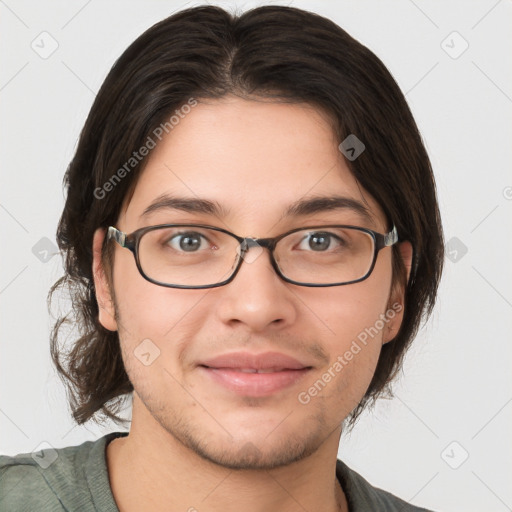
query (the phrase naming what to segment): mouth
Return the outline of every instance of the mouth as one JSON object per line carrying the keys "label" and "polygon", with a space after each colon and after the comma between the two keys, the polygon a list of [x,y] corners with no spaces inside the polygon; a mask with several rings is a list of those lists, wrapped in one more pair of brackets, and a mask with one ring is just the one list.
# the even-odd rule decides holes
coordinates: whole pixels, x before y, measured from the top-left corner
{"label": "mouth", "polygon": [[245,353],[232,353],[201,363],[198,367],[211,381],[229,391],[242,396],[259,397],[269,396],[290,387],[295,384],[311,371],[312,366],[308,366],[291,357],[277,353],[268,353],[257,355]]}
{"label": "mouth", "polygon": [[267,368],[263,369],[247,368],[241,368],[219,367],[212,367],[201,365],[202,367],[212,369],[240,372],[241,373],[255,373],[262,374],[275,373],[287,371],[299,371],[303,369],[310,368],[312,367],[306,367],[298,369],[284,368]]}
{"label": "mouth", "polygon": [[278,370],[270,369],[236,368],[214,368],[206,366],[198,367],[215,383],[236,394],[244,396],[257,397],[269,396],[285,389],[295,384],[305,376],[311,370],[311,366],[300,369],[282,369]]}

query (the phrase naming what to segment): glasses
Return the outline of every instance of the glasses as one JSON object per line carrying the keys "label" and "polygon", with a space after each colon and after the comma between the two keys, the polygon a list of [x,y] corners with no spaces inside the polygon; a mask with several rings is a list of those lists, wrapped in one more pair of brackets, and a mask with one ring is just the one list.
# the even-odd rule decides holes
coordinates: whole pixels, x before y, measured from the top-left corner
{"label": "glasses", "polygon": [[310,287],[321,287],[347,285],[365,280],[373,270],[380,249],[394,245],[398,240],[396,226],[388,234],[381,234],[366,228],[344,225],[326,225],[295,229],[273,238],[259,238],[241,237],[221,228],[206,225],[167,224],[141,228],[128,235],[111,226],[108,230],[108,240],[114,239],[117,243],[133,253],[139,273],[147,280],[157,285],[174,288],[198,289],[222,286],[232,281],[242,265],[242,261],[252,263],[266,247],[270,252],[270,261],[277,274],[285,281],[296,285]]}

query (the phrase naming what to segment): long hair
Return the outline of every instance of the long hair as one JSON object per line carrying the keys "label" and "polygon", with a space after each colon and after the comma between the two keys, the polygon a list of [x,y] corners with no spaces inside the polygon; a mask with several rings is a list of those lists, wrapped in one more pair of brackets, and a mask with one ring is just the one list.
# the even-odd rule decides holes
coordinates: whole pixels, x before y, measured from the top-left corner
{"label": "long hair", "polygon": [[[333,131],[340,142],[352,133],[365,143],[366,150],[360,157],[347,163],[356,180],[377,200],[391,223],[397,227],[400,239],[410,241],[414,250],[412,270],[408,283],[397,246],[393,247],[393,285],[405,286],[404,318],[400,330],[392,341],[383,345],[374,376],[362,400],[349,416],[348,427],[352,427],[364,408],[381,396],[392,397],[391,383],[403,364],[403,358],[421,323],[432,313],[444,260],[443,236],[432,169],[419,132],[404,97],[392,76],[377,57],[333,22],[316,14],[295,8],[276,6],[259,7],[236,16],[218,7],[204,6],[181,11],[154,25],[133,42],[115,63],[99,91],[80,135],[78,146],[64,177],[67,198],[57,231],[58,244],[65,257],[65,274],[51,289],[48,300],[61,288],[70,293],[72,304],[71,312],[58,318],[51,335],[51,356],[66,386],[73,416],[79,425],[99,415],[123,422],[118,413],[122,402],[133,389],[123,365],[118,334],[104,329],[99,322],[92,272],[92,242],[95,229],[115,224],[124,200],[131,195],[147,160],[140,161],[114,183],[114,178],[155,130],[192,98],[220,98],[228,94],[310,104],[327,113],[333,121]],[[74,326],[78,334],[67,351],[58,340],[65,325]],[[107,270],[113,264],[109,246],[105,244],[102,252]]]}

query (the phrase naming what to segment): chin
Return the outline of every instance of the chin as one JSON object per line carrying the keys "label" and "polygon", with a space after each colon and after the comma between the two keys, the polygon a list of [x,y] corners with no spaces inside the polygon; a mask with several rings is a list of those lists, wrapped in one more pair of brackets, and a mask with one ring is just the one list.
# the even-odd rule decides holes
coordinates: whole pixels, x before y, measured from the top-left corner
{"label": "chin", "polygon": [[271,446],[265,448],[250,441],[247,441],[238,448],[233,448],[226,450],[222,450],[206,449],[198,445],[191,447],[200,457],[224,468],[235,470],[269,470],[289,465],[303,459],[316,451],[307,445],[282,446],[278,451]]}
{"label": "chin", "polygon": [[204,429],[200,431],[196,429],[185,428],[170,433],[189,449],[203,459],[219,466],[234,470],[267,470],[290,465],[307,457],[315,452],[326,439],[319,430],[306,429],[303,424],[292,432],[273,422],[273,429],[263,429],[258,425],[243,429],[237,428],[232,430],[236,433],[236,438],[231,437],[224,431],[219,434],[218,429],[206,433]]}

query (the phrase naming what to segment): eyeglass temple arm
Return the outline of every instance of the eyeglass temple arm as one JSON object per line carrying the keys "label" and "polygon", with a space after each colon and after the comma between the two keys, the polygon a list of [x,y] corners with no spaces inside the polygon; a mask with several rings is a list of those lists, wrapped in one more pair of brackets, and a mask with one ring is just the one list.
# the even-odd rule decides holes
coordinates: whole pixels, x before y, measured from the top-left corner
{"label": "eyeglass temple arm", "polygon": [[388,233],[384,235],[383,235],[381,244],[383,248],[384,247],[391,246],[395,244],[398,240],[398,235],[397,230],[395,225],[393,225],[393,229]]}
{"label": "eyeglass temple arm", "polygon": [[125,247],[126,236],[125,234],[114,227],[110,226],[108,230],[107,236],[109,240],[113,238],[117,243],[123,247]]}

